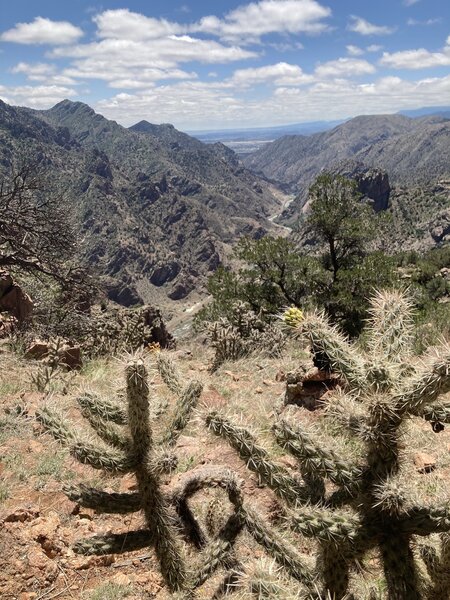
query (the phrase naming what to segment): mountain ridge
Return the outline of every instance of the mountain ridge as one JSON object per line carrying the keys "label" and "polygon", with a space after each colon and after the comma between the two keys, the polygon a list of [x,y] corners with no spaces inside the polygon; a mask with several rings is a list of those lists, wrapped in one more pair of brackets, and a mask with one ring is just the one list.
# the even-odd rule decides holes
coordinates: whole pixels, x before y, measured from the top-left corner
{"label": "mountain ridge", "polygon": [[245,169],[232,152],[221,145],[207,146],[170,127],[156,126],[158,135],[132,131],[99,115],[87,105],[66,100],[46,112],[0,104],[0,167],[4,175],[17,156],[25,153],[29,158],[38,159],[51,171],[54,186],[72,200],[80,238],[85,239],[80,258],[87,264],[94,265],[102,277],[112,299],[128,305],[141,301],[180,299],[204,285],[206,277],[227,256],[234,241],[242,235],[258,237],[277,228],[268,218],[280,205],[280,201],[259,178]]}

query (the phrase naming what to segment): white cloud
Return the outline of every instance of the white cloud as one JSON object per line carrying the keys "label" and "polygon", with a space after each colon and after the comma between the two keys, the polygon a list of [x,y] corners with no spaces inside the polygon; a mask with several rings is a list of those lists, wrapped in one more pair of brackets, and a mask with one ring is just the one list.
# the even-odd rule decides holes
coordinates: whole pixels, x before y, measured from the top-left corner
{"label": "white cloud", "polygon": [[256,53],[241,48],[237,46],[226,46],[212,40],[205,40],[185,35],[181,36],[173,35],[148,42],[122,39],[107,39],[97,42],[69,47],[55,48],[49,56],[56,58],[66,57],[85,61],[77,66],[100,64],[101,69],[112,68],[117,64],[127,68],[151,66],[157,68],[173,68],[179,63],[197,61],[208,64],[217,63],[224,63],[256,57]]}
{"label": "white cloud", "polygon": [[56,66],[48,63],[37,63],[31,64],[23,62],[20,62],[11,69],[11,73],[16,74],[24,74],[28,80],[33,81],[45,82],[46,85],[56,85],[58,86],[73,85],[77,82],[72,78],[62,74],[58,74]]}
{"label": "white cloud", "polygon": [[3,87],[0,91],[4,100],[15,105],[22,105],[38,109],[44,109],[52,107],[58,102],[66,98],[76,96],[77,92],[73,89],[62,86],[51,85],[47,86],[44,85],[40,86],[31,86]]}
{"label": "white cloud", "polygon": [[357,46],[353,45],[347,45],[346,47],[347,51],[350,56],[359,56],[363,54],[364,54],[365,51],[361,48]]}
{"label": "white cloud", "polygon": [[372,44],[368,46],[367,46],[366,50],[368,51],[366,52],[376,52],[380,51],[383,47],[384,46],[376,44]]}
{"label": "white cloud", "polygon": [[386,35],[394,33],[396,29],[395,27],[381,26],[373,24],[362,18],[354,15],[351,16],[351,21],[348,25],[348,30],[356,32],[362,35]]}
{"label": "white cloud", "polygon": [[396,52],[392,53],[384,52],[380,61],[381,65],[397,69],[419,69],[446,66],[450,66],[450,35],[442,52],[431,52],[424,48]]}
{"label": "white cloud", "polygon": [[49,19],[40,17],[36,17],[34,21],[30,23],[18,23],[11,29],[4,32],[0,35],[0,41],[13,42],[23,44],[46,44],[50,45],[73,44],[83,35],[83,31],[79,28],[66,21],[53,21]]}
{"label": "white cloud", "polygon": [[250,87],[256,84],[267,83],[271,83],[275,85],[291,86],[292,85],[300,85],[313,82],[314,78],[310,75],[305,74],[299,66],[290,64],[283,62],[256,68],[239,69],[235,71],[232,77],[229,81],[230,85],[241,87]]}
{"label": "white cloud", "polygon": [[331,10],[314,0],[262,0],[258,2],[254,2],[239,7],[231,11],[222,20],[215,16],[206,16],[193,26],[193,30],[215,35],[227,40],[244,40],[251,41],[258,40],[261,36],[272,33],[288,33],[292,34],[305,33],[320,33],[329,27],[322,21],[331,15]]}
{"label": "white cloud", "polygon": [[132,12],[127,9],[119,9],[115,10],[107,10],[95,16],[93,19],[97,26],[97,34],[99,38],[106,38],[132,40],[150,40],[168,36],[169,35],[187,33],[187,27],[164,19],[157,19],[145,16],[139,13]]}
{"label": "white cloud", "polygon": [[262,100],[241,99],[231,90],[227,93],[216,83],[183,82],[157,87],[132,94],[118,94],[112,98],[103,100],[97,104],[96,109],[107,117],[128,125],[143,119],[155,122],[170,122],[183,129],[246,127],[317,120],[345,118],[362,114],[379,114],[396,112],[401,109],[447,104],[450,96],[450,75],[442,78],[428,78],[410,82],[398,77],[383,77],[372,83],[357,83],[345,79],[320,81],[310,86],[292,87],[277,87],[270,96]]}
{"label": "white cloud", "polygon": [[403,0],[403,4],[408,7],[413,5],[419,2],[421,0]]}
{"label": "white cloud", "polygon": [[353,58],[341,58],[321,64],[316,68],[315,73],[319,78],[344,77],[354,77],[374,73],[376,70],[374,66],[366,60]]}
{"label": "white cloud", "polygon": [[410,26],[429,26],[437,24],[441,22],[443,20],[440,18],[432,18],[425,20],[418,20],[411,18],[410,17],[407,21],[407,25]]}

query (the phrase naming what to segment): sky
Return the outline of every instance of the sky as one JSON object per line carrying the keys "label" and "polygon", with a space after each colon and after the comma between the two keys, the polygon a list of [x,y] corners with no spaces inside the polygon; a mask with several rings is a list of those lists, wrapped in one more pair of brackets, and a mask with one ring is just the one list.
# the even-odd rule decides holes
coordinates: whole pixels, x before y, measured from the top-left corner
{"label": "sky", "polygon": [[450,105],[450,2],[446,0],[262,0],[251,2],[240,1],[170,0],[105,0],[97,5],[94,0],[0,0],[0,98],[10,104],[45,109],[66,98],[87,103],[104,116],[129,126],[143,119],[155,123],[171,123],[184,131],[256,127],[348,118],[360,114],[379,114],[420,107]]}

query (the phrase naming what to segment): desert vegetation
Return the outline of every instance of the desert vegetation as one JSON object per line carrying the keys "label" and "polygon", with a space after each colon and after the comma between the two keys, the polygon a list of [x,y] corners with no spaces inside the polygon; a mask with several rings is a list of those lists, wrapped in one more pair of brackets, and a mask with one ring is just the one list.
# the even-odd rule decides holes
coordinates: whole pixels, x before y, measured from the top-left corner
{"label": "desert vegetation", "polygon": [[[122,307],[112,304],[88,270],[75,268],[80,254],[72,221],[53,212],[38,176],[23,168],[6,179],[0,193],[0,210],[23,213],[23,221],[7,220],[0,243],[3,295],[20,302],[15,314],[2,313],[0,447],[1,551],[9,564],[0,575],[0,589],[5,598],[196,598],[303,598],[307,600],[413,600],[450,597],[449,563],[450,383],[448,248],[388,255],[382,249],[381,232],[389,232],[390,223],[362,201],[356,185],[340,175],[321,174],[310,188],[304,236],[242,238],[228,267],[219,267],[209,280],[210,301],[205,303],[187,337],[177,343],[168,331],[159,311],[149,306]],[[26,234],[36,220],[43,228],[41,237]]]}

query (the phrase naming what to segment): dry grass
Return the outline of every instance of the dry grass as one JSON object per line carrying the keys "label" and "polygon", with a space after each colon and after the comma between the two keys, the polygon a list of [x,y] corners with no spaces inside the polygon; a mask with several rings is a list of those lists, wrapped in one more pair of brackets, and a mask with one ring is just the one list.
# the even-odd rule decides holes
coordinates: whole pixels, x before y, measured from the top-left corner
{"label": "dry grass", "polygon": [[[39,510],[39,519],[57,518],[59,524],[53,534],[58,541],[56,555],[47,559],[50,564],[44,569],[32,568],[33,577],[27,579],[18,566],[21,560],[29,561],[30,551],[43,552],[42,539],[33,535],[36,520],[10,524],[0,536],[0,552],[4,547],[10,568],[0,575],[0,596],[6,600],[16,598],[23,592],[36,592],[36,597],[81,598],[85,600],[166,597],[152,552],[132,554],[117,558],[116,563],[89,562],[74,556],[69,549],[74,540],[97,532],[131,530],[139,527],[141,516],[94,515],[84,509],[78,515],[73,504],[67,501],[61,491],[63,482],[72,480],[117,491],[129,491],[135,483],[131,477],[118,478],[104,475],[76,462],[35,423],[34,412],[44,401],[43,395],[34,392],[30,384],[30,370],[37,368],[5,351],[0,357],[0,518],[28,505]],[[185,379],[201,378],[206,386],[195,418],[180,438],[177,448],[179,457],[178,474],[202,464],[226,464],[245,478],[245,492],[253,505],[268,515],[273,505],[273,495],[262,488],[230,448],[205,430],[202,415],[213,407],[226,413],[250,427],[276,460],[283,460],[284,454],[276,444],[270,431],[276,411],[281,409],[285,383],[276,381],[277,372],[293,370],[305,357],[304,351],[292,347],[283,359],[252,357],[223,365],[211,376],[207,370],[211,356],[200,346],[180,349],[174,356]],[[405,431],[405,474],[412,495],[418,494],[431,504],[450,497],[450,428],[439,434],[432,434],[429,424],[411,418]],[[82,422],[75,399],[80,389],[88,389],[112,397],[123,384],[123,359],[98,359],[88,363],[74,379],[66,395],[54,393],[50,400],[74,421]],[[283,409],[289,417],[315,429],[326,443],[345,455],[355,457],[359,452],[358,444],[346,437],[319,411],[312,413],[297,406]],[[358,600],[374,589],[374,598],[385,599],[384,583],[378,572],[377,559],[370,560],[371,572],[367,575],[355,574],[353,583]],[[298,587],[271,567],[270,576],[280,588],[279,598],[295,599]],[[418,474],[413,458],[419,451],[437,457],[437,468],[429,474]],[[157,376],[151,356],[147,356],[150,367],[153,395],[172,404],[173,398]],[[263,553],[247,536],[243,536],[237,551],[246,563],[252,558],[264,558]],[[302,552],[314,552],[314,543],[285,532]],[[207,598],[220,581],[220,574],[204,586],[198,598]],[[130,578],[130,584],[126,587],[112,579],[120,572]],[[249,572],[238,594],[243,598],[250,598],[247,585],[250,578]],[[194,504],[201,517],[205,510],[205,500],[195,499]],[[253,572],[267,571],[267,564],[258,563]],[[46,578],[52,565],[56,566],[54,578]],[[79,564],[90,565],[81,570]]]}

